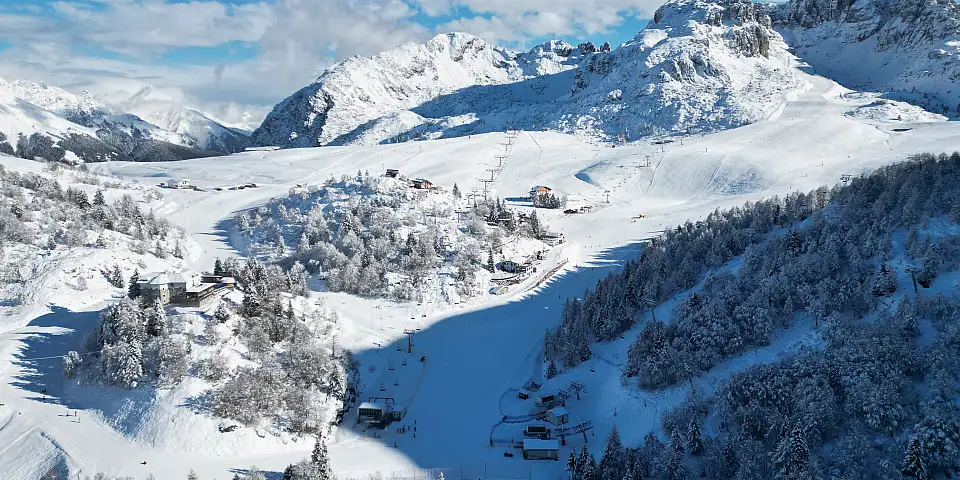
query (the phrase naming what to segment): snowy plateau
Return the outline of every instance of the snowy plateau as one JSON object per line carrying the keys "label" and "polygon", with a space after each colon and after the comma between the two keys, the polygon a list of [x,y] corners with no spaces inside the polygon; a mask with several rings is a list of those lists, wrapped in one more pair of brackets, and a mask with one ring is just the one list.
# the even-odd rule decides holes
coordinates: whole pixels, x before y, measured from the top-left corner
{"label": "snowy plateau", "polygon": [[[89,161],[66,154],[53,161],[0,154],[0,479],[77,478],[238,479],[429,479],[618,480],[710,478],[947,478],[960,470],[960,327],[960,161],[955,89],[958,8],[941,0],[828,2],[797,0],[780,5],[670,0],[632,41],[616,49],[550,42],[520,54],[460,33],[335,65],[312,84],[279,104],[251,137],[261,147],[227,155],[171,161]],[[13,81],[0,85],[0,131],[51,134],[38,148],[62,145],[73,133],[98,140],[98,128],[135,128],[173,145],[184,122],[109,113],[95,98]],[[400,417],[392,422],[371,422],[370,414]],[[190,272],[205,272],[202,284],[189,283]]]}

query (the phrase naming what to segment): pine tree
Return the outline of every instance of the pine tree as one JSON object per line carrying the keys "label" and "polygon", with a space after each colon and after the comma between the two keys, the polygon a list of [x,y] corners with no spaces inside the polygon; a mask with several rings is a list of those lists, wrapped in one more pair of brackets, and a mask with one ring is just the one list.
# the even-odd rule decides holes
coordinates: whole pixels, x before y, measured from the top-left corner
{"label": "pine tree", "polygon": [[316,469],[317,475],[317,480],[333,480],[333,475],[329,465],[329,459],[326,445],[321,437],[318,438],[311,456],[311,462]]}
{"label": "pine tree", "polygon": [[454,198],[459,199],[461,198],[461,193],[456,183],[455,182],[452,188],[452,194]]}
{"label": "pine tree", "polygon": [[121,289],[125,287],[125,283],[122,271],[119,265],[115,264],[109,272],[108,271],[107,278],[108,282],[113,286]]}
{"label": "pine tree", "polygon": [[157,337],[162,336],[165,330],[166,320],[165,310],[160,300],[156,299],[154,303],[152,311],[148,314],[147,331],[148,335]]}
{"label": "pine tree", "polygon": [[218,276],[222,276],[225,275],[223,265],[220,259],[216,257],[213,269],[213,274]]}
{"label": "pine tree", "polygon": [[611,431],[604,446],[604,451],[601,459],[599,473],[599,480],[622,480],[624,467],[626,463],[626,452],[621,442],[617,428],[614,426]]}
{"label": "pine tree", "polygon": [[586,480],[591,478],[593,471],[591,468],[591,464],[595,464],[595,461],[585,445],[583,445],[581,449],[577,460],[578,472],[577,479]]}
{"label": "pine tree", "polygon": [[545,374],[547,379],[551,379],[555,377],[557,374],[557,367],[554,361],[552,360],[551,360],[548,366]]}
{"label": "pine tree", "polygon": [[134,299],[140,295],[138,281],[139,283],[139,270],[135,269],[129,280],[128,285],[128,290],[127,295],[130,300]]}
{"label": "pine tree", "polygon": [[282,479],[285,480],[293,480],[295,467],[293,464],[289,464],[285,469],[282,475]]}
{"label": "pine tree", "polygon": [[684,454],[684,443],[682,438],[678,430],[674,429],[671,434],[671,436],[668,445],[668,449],[673,452],[681,456]]}
{"label": "pine tree", "polygon": [[803,432],[800,427],[796,427],[780,440],[774,453],[774,464],[777,469],[777,478],[784,478],[782,479],[794,478],[804,472],[809,461],[809,451],[804,438]]}
{"label": "pine tree", "polygon": [[923,458],[923,450],[920,440],[914,435],[908,445],[901,472],[905,477],[917,480],[927,480],[928,478]]}
{"label": "pine tree", "polygon": [[95,194],[93,200],[93,205],[96,206],[101,206],[105,205],[105,200],[103,191],[100,189],[98,189]]}
{"label": "pine tree", "polygon": [[690,454],[696,456],[702,454],[704,447],[702,441],[699,422],[698,422],[696,418],[690,420],[687,437],[687,444]]}
{"label": "pine tree", "polygon": [[191,469],[187,477],[187,480],[198,480],[198,475],[192,470]]}
{"label": "pine tree", "polygon": [[183,259],[184,254],[181,245],[179,241],[177,241],[173,250],[172,254],[174,257],[179,259]]}
{"label": "pine tree", "polygon": [[214,313],[213,318],[219,323],[223,323],[227,321],[230,316],[230,312],[223,303],[220,303]]}
{"label": "pine tree", "polygon": [[876,278],[872,291],[873,295],[878,296],[885,296],[894,293],[897,289],[896,276],[894,272],[888,268],[885,263],[881,264],[881,268]]}
{"label": "pine tree", "polygon": [[495,273],[495,264],[493,256],[493,250],[491,246],[488,251],[487,268],[491,273]]}
{"label": "pine tree", "polygon": [[578,471],[578,461],[575,449],[571,449],[566,466],[566,470],[570,473],[571,480],[577,475]]}

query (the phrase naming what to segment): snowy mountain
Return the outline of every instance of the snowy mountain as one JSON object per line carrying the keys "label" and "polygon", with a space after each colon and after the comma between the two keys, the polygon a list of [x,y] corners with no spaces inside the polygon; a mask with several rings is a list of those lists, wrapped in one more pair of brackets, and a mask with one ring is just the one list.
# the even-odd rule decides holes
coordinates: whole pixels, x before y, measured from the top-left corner
{"label": "snowy mountain", "polygon": [[452,94],[464,88],[515,83],[542,75],[563,72],[575,67],[580,52],[564,42],[554,42],[541,45],[524,54],[495,46],[467,33],[450,33],[436,36],[425,44],[407,44],[369,58],[351,57],[329,68],[312,84],[298,91],[277,105],[253,134],[252,140],[255,145],[281,145],[287,147],[304,147],[351,142],[345,140],[348,136],[361,137],[360,130],[379,131],[376,140],[403,133],[428,121],[419,115],[410,115],[411,110],[439,97]]}
{"label": "snowy mountain", "polygon": [[785,37],[796,53],[821,73],[849,87],[885,92],[895,98],[909,101],[935,112],[950,116],[960,115],[960,89],[955,87],[960,79],[960,7],[954,0],[906,0],[894,2],[883,0],[834,1],[818,0],[794,0],[788,3],[769,8],[775,27]]}
{"label": "snowy mountain", "polygon": [[78,95],[50,85],[19,80],[8,82],[0,79],[0,99],[3,103],[0,113],[0,128],[10,148],[4,148],[5,153],[12,153],[22,135],[25,139],[22,155],[58,160],[65,158],[69,161],[81,160],[89,162],[115,160],[160,161],[202,157],[241,151],[247,144],[247,138],[242,132],[224,127],[199,112],[179,106],[179,110],[170,112],[162,126],[130,113],[124,113],[102,102],[86,91]]}
{"label": "snowy mountain", "polygon": [[174,133],[186,139],[191,146],[221,153],[233,153],[241,151],[249,144],[249,132],[228,126],[204,112],[186,106],[183,98],[172,98],[152,87],[145,86],[126,99],[118,102],[118,108],[136,115],[166,131]]}
{"label": "snowy mountain", "polygon": [[251,137],[254,144],[293,147],[347,144],[368,144],[421,137],[459,136],[515,128],[530,130],[550,128],[598,141],[684,131],[710,131],[754,122],[774,114],[783,104],[788,93],[805,88],[789,68],[793,60],[780,36],[773,30],[765,9],[745,0],[702,1],[672,0],[658,10],[654,19],[638,36],[614,51],[585,42],[576,49],[563,41],[549,41],[523,54],[494,46],[465,33],[442,34],[421,45],[408,44],[370,58],[354,57],[332,66],[314,82],[277,105]]}

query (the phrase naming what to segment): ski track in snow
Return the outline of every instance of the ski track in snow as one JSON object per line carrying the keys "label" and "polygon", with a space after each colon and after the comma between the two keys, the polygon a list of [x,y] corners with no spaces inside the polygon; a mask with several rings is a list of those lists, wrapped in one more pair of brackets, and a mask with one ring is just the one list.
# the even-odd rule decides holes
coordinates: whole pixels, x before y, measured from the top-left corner
{"label": "ski track in snow", "polygon": [[[564,298],[576,296],[638,252],[640,242],[662,230],[750,200],[836,183],[841,175],[873,169],[926,149],[960,150],[960,127],[952,122],[907,124],[912,130],[895,134],[884,125],[876,127],[843,114],[871,99],[836,98],[836,83],[799,73],[812,85],[774,119],[711,135],[685,138],[682,145],[639,144],[598,150],[569,136],[546,132],[526,132],[531,142],[517,141],[493,189],[497,197],[522,197],[533,184],[546,184],[570,196],[572,206],[594,205],[592,213],[565,215],[555,211],[537,211],[552,229],[564,232],[568,243],[552,249],[539,267],[544,272],[566,260],[568,264],[534,289],[535,276],[503,297],[489,296],[474,304],[400,304],[330,293],[315,294],[341,314],[341,342],[357,352],[367,396],[394,396],[409,409],[404,424],[418,426],[417,437],[386,430],[381,438],[369,437],[348,418],[333,434],[330,449],[334,469],[343,476],[358,477],[374,472],[410,474],[410,468],[449,468],[445,475],[553,478],[565,477],[563,462],[526,462],[489,446],[491,430],[505,415],[524,414],[534,402],[516,400],[515,390],[543,374],[540,344],[545,329],[557,325]],[[235,191],[165,191],[163,214],[192,234],[204,253],[189,263],[194,269],[209,269],[213,259],[243,248],[231,242],[226,221],[234,212],[286,194],[290,187],[368,169],[397,168],[408,177],[424,177],[445,188],[467,185],[487,176],[483,166],[502,150],[503,133],[371,147],[336,147],[258,152],[164,164],[116,163],[91,165],[93,170],[153,184],[165,178],[186,178],[206,188],[255,182],[261,187]],[[34,341],[19,335],[0,335],[0,409],[18,413],[0,427],[0,445],[13,445],[28,438],[50,439],[23,463],[40,467],[60,460],[86,475],[98,471],[113,475],[183,479],[192,468],[204,479],[226,478],[253,465],[275,472],[309,455],[312,440],[288,444],[254,435],[250,428],[224,435],[211,428],[150,425],[155,438],[132,440],[95,414],[94,399],[56,398],[44,403],[23,381],[59,382],[59,378],[30,378],[15,352]],[[619,372],[632,336],[596,347],[596,358],[547,382],[543,390],[565,387],[574,378],[587,386],[580,401],[567,401],[573,422],[593,420],[596,428],[588,443],[597,454],[608,430],[617,423],[626,444],[637,444],[648,431],[657,428],[662,414],[683,400],[689,384],[649,393],[622,382]],[[807,327],[783,331],[773,343],[720,364],[693,382],[708,392],[729,375],[819,341]],[[187,436],[208,440],[210,451],[174,451],[150,445],[170,445]],[[84,312],[62,312],[48,316],[46,324],[68,327]],[[396,352],[396,342],[406,345],[402,329],[418,327],[412,353]],[[757,181],[721,195],[721,183],[756,177]],[[623,166],[647,155],[660,157],[653,168]],[[516,437],[523,424],[497,426],[497,436]],[[77,405],[82,423],[69,421],[66,405]],[[560,458],[583,443],[582,437],[571,437]],[[20,468],[9,480],[33,480],[28,468]],[[62,354],[68,345],[48,346],[50,355]],[[193,409],[181,405],[179,416],[193,418]],[[610,191],[610,204],[606,204],[602,184]],[[9,455],[0,452],[0,466]]]}

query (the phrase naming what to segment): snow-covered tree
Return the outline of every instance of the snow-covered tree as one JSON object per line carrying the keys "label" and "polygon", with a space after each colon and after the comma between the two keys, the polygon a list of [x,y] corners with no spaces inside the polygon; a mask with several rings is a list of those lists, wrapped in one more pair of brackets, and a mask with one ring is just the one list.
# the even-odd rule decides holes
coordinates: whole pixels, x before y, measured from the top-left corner
{"label": "snow-covered tree", "polygon": [[127,297],[132,300],[140,296],[139,283],[139,270],[135,269],[128,282],[128,286]]}
{"label": "snow-covered tree", "polygon": [[167,318],[164,306],[159,299],[155,299],[151,310],[147,316],[147,324],[146,328],[147,334],[156,337],[162,336],[166,329]]}
{"label": "snow-covered tree", "polygon": [[551,379],[555,377],[557,374],[557,367],[554,361],[551,360],[548,365],[547,368],[545,375],[547,379]]}
{"label": "snow-covered tree", "polygon": [[693,418],[690,422],[687,433],[687,447],[691,455],[697,456],[703,453],[704,447],[700,431],[700,424],[697,418]]}
{"label": "snow-covered tree", "polygon": [[904,477],[919,480],[926,480],[929,478],[926,471],[922,446],[920,440],[915,436],[910,439],[903,462],[903,466],[901,472]]}

